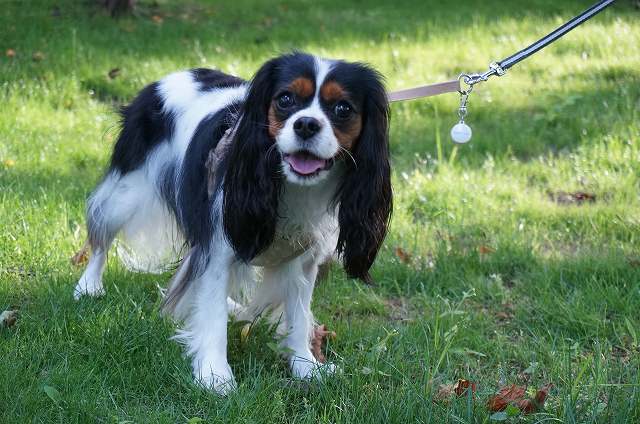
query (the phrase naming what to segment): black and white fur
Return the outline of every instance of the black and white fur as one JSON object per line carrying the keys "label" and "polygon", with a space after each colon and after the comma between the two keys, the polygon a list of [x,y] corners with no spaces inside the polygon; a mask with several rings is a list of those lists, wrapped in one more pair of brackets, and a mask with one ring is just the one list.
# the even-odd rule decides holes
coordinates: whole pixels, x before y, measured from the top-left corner
{"label": "black and white fur", "polygon": [[[176,337],[185,344],[197,380],[222,394],[236,386],[227,359],[227,317],[231,312],[248,321],[267,309],[282,307],[285,329],[284,345],[291,354],[289,360],[293,375],[302,379],[317,376],[320,369],[333,370],[332,365],[321,367],[311,353],[309,343],[313,322],[310,306],[319,264],[338,253],[349,276],[366,279],[386,232],[392,201],[388,152],[388,103],[379,74],[365,65],[328,60],[295,52],[266,62],[249,83],[214,70],[199,69],[175,73],[146,87],[122,113],[122,131],[116,142],[108,171],[88,200],[87,223],[92,256],[74,291],[74,297],[103,294],[102,276],[109,248],[117,235],[138,240],[158,254],[181,240],[187,248],[179,266],[166,294],[164,308],[185,324]],[[337,81],[347,95],[352,114],[357,113],[361,127],[351,148],[341,146],[336,133],[347,124],[333,116],[332,106],[319,93],[327,81]],[[280,118],[275,135],[270,129],[270,107],[286,85],[301,75],[311,81],[311,97],[300,99]],[[217,168],[213,195],[207,191],[208,172],[204,162],[225,132],[232,127],[236,133]],[[303,150],[328,166],[310,175],[301,175],[282,158]],[[300,117],[316,120],[320,127],[312,137],[302,139],[294,128]],[[257,282],[246,307],[228,296],[236,286],[245,287]]]}

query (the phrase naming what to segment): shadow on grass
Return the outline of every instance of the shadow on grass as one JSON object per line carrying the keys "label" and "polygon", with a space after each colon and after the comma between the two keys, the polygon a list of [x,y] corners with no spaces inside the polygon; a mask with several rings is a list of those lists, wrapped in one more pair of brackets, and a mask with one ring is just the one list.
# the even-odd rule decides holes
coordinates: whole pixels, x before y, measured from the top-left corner
{"label": "shadow on grass", "polygon": [[[8,44],[21,48],[59,50],[57,55],[46,58],[54,65],[45,70],[36,64],[10,69],[29,78],[54,69],[67,76],[71,68],[91,66],[91,59],[101,64],[105,58],[135,60],[141,64],[151,59],[180,59],[187,63],[203,56],[203,47],[208,51],[213,43],[217,55],[238,59],[264,59],[278,53],[301,47],[318,50],[334,45],[347,46],[353,43],[408,40],[427,40],[433,37],[463,37],[455,35],[481,25],[495,29],[506,19],[520,20],[529,17],[548,19],[573,16],[584,9],[584,2],[577,0],[558,2],[539,0],[525,2],[506,2],[495,0],[454,7],[434,0],[418,3],[408,0],[389,2],[379,0],[374,2],[354,1],[350,2],[327,0],[310,4],[300,1],[285,2],[243,0],[205,5],[193,1],[169,4],[142,2],[138,16],[114,20],[95,12],[95,6],[69,4],[59,7],[45,1],[38,7],[26,8],[15,2],[10,2],[0,19],[8,25]],[[598,18],[602,22],[610,24],[620,15],[628,13],[631,6],[624,3]],[[452,67],[452,75],[463,69]],[[495,32],[485,36],[496,37]]]}
{"label": "shadow on grass", "polygon": [[[633,129],[628,124],[636,121],[640,115],[633,105],[634,99],[640,98],[640,73],[630,70],[605,70],[593,76],[594,87],[560,92],[541,92],[530,98],[526,106],[507,108],[496,103],[482,104],[478,96],[467,121],[473,127],[474,135],[471,144],[459,147],[457,158],[468,168],[479,168],[485,161],[487,156],[516,158],[522,161],[532,160],[542,155],[570,152],[589,143],[598,143],[607,135],[615,133],[631,138]],[[406,167],[414,162],[415,155],[436,157],[435,133],[439,132],[442,140],[444,157],[448,159],[454,146],[449,137],[449,129],[457,120],[454,111],[443,111],[431,102],[415,105],[397,105],[392,118],[392,155],[400,167]],[[415,112],[405,117],[410,108],[415,108]],[[602,84],[597,81],[608,81]]]}
{"label": "shadow on grass", "polygon": [[72,171],[61,171],[50,169],[32,169],[26,170],[13,168],[8,170],[0,171],[0,184],[6,192],[18,197],[25,204],[33,200],[56,198],[63,198],[66,203],[74,204],[78,202],[84,202],[101,177],[103,168],[106,169],[106,164],[103,165],[74,167]]}

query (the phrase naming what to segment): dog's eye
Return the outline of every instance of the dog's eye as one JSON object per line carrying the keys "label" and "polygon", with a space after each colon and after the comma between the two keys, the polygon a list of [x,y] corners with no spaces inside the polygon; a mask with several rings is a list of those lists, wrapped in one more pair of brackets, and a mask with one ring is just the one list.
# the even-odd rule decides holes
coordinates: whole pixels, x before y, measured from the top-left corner
{"label": "dog's eye", "polygon": [[334,107],[334,113],[337,118],[342,119],[346,119],[350,117],[352,113],[353,110],[350,104],[345,101],[339,101]]}
{"label": "dog's eye", "polygon": [[289,93],[283,93],[278,97],[277,102],[278,106],[282,109],[287,109],[291,107],[295,104],[295,101],[293,95]]}

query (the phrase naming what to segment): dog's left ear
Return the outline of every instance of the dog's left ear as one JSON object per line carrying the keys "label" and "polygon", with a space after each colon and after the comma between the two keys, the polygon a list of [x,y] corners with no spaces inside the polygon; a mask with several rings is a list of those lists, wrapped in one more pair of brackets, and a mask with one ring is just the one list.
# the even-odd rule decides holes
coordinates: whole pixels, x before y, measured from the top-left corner
{"label": "dog's left ear", "polygon": [[369,270],[375,259],[386,234],[392,208],[392,192],[390,178],[389,149],[389,110],[387,96],[379,74],[371,69],[363,67],[363,80],[366,86],[366,96],[363,109],[363,129],[352,153],[354,161],[344,161],[348,167],[345,177],[338,193],[339,205],[339,223],[340,227],[337,250],[342,257],[345,270],[350,277],[363,279],[366,283],[370,281]]}
{"label": "dog's left ear", "polygon": [[223,177],[223,227],[227,238],[239,258],[248,262],[265,250],[273,241],[277,216],[278,202],[281,185],[281,178],[278,153],[273,150],[274,140],[268,135],[268,111],[273,94],[275,74],[279,58],[266,62],[256,74],[251,82],[234,138],[225,157],[225,173]]}

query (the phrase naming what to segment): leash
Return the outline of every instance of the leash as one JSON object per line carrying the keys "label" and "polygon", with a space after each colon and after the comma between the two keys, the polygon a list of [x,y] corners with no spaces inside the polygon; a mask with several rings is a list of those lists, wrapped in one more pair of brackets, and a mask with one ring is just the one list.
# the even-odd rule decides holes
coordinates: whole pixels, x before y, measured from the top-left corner
{"label": "leash", "polygon": [[[531,56],[550,44],[558,40],[569,32],[593,17],[615,2],[617,0],[601,0],[586,10],[542,38],[514,54],[498,62],[493,62],[489,65],[489,69],[483,73],[461,74],[458,79],[454,80],[407,89],[389,92],[388,97],[390,102],[402,101],[428,97],[451,92],[458,92],[460,96],[460,105],[458,109],[459,122],[451,129],[451,136],[454,142],[460,144],[467,143],[471,138],[472,130],[465,122],[469,97],[475,85],[486,81],[493,76],[504,76],[506,71],[518,63]],[[462,89],[463,84],[467,87]]]}

